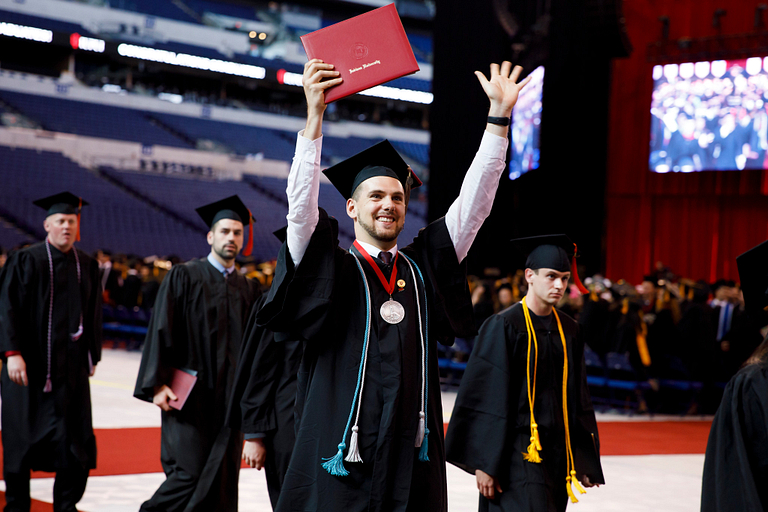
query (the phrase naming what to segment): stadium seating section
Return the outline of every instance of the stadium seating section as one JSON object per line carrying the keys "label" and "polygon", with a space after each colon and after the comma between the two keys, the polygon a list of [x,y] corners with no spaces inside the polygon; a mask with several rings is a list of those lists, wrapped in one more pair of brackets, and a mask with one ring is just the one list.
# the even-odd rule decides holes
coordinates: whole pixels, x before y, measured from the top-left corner
{"label": "stadium seating section", "polygon": [[194,145],[157,126],[143,112],[132,109],[15,92],[2,90],[0,96],[4,101],[37,122],[47,130],[87,136],[138,142],[149,145],[156,144],[175,147],[190,148]]}
{"label": "stadium seating section", "polygon": [[[254,256],[261,261],[275,258],[280,244],[271,233],[284,226],[287,207],[284,178],[245,175],[242,181],[217,180],[203,172],[164,174],[150,162],[143,165],[144,173],[114,169],[86,169],[61,154],[0,146],[5,185],[0,188],[0,246],[8,248],[43,238],[41,211],[30,204],[33,200],[65,189],[86,198],[91,204],[83,214],[81,247],[89,251],[104,247],[116,253],[169,256],[176,255],[184,259],[202,256],[209,250],[204,238],[206,228],[194,213],[194,207],[237,193],[253,210],[256,217]],[[223,122],[52,97],[0,90],[0,98],[9,111],[20,114],[47,130],[101,138],[191,149],[198,147],[200,141],[209,140],[233,154],[258,155],[268,159],[290,162],[293,158],[296,134],[285,130]],[[343,200],[330,184],[322,183],[320,189],[320,205],[340,221],[340,244],[350,246],[354,236],[351,223],[347,218]],[[325,136],[322,165],[327,167],[368,147],[374,140],[358,137],[341,138]],[[426,205],[414,194],[402,241],[407,244],[426,223]],[[429,163],[427,145],[392,140],[408,161],[426,168]]]}

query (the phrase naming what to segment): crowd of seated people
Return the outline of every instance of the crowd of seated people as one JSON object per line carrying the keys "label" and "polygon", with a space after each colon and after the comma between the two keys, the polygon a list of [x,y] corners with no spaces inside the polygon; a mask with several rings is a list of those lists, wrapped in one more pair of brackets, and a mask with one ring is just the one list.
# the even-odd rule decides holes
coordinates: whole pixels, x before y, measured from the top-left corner
{"label": "crowd of seated people", "polygon": [[[579,321],[581,333],[591,357],[587,358],[603,368],[616,359],[626,362],[623,377],[642,383],[646,391],[640,402],[641,410],[647,406],[663,409],[665,397],[664,383],[690,383],[698,392],[687,413],[713,413],[717,407],[724,385],[737,371],[763,339],[762,326],[755,325],[745,313],[742,292],[734,281],[719,280],[714,283],[695,281],[675,275],[659,263],[654,272],[644,277],[641,283],[632,284],[622,280],[613,282],[598,275],[585,279],[585,284],[591,293],[582,296],[573,284],[557,307]],[[528,288],[521,270],[517,274],[495,279],[469,278],[478,329],[487,317],[517,302],[525,296]],[[440,357],[456,363],[466,362],[472,349],[473,339],[457,339],[452,347],[440,349]]]}

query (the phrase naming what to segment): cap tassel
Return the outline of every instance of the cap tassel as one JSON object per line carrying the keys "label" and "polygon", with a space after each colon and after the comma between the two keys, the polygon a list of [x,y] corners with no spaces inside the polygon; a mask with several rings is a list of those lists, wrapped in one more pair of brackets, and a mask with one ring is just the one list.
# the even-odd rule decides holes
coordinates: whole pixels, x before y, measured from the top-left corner
{"label": "cap tassel", "polygon": [[80,197],[79,202],[77,217],[77,226],[76,241],[78,242],[81,240],[80,231],[81,211],[82,207],[82,197],[81,199]]}
{"label": "cap tassel", "polygon": [[334,476],[346,476],[350,473],[345,468],[343,464],[343,451],[347,445],[343,442],[338,445],[338,451],[332,458],[323,458],[324,461],[321,466],[330,474]]}
{"label": "cap tassel", "polygon": [[44,393],[48,393],[52,391],[52,384],[50,376],[47,376],[45,385],[43,391]]}
{"label": "cap tassel", "polygon": [[350,439],[349,451],[347,456],[344,460],[348,462],[363,462],[363,461],[359,453],[358,440],[358,427],[356,424],[352,429],[352,433]]}
{"label": "cap tassel", "polygon": [[243,253],[244,256],[249,256],[252,254],[253,242],[253,217],[251,213],[250,209],[248,209],[249,219],[249,237],[248,242]]}
{"label": "cap tassel", "polygon": [[576,262],[577,246],[578,245],[574,244],[574,254],[572,258],[571,267],[571,274],[573,279],[573,283],[577,286],[581,294],[586,294],[590,291],[584,286],[579,277]]}

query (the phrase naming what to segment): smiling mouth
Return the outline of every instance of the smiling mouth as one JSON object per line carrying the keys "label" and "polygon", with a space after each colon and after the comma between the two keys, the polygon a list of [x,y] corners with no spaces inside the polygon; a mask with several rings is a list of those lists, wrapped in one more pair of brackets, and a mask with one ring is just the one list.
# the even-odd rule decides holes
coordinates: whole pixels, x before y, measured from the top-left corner
{"label": "smiling mouth", "polygon": [[391,216],[382,215],[377,217],[376,218],[377,221],[383,223],[393,223],[395,222],[395,218]]}

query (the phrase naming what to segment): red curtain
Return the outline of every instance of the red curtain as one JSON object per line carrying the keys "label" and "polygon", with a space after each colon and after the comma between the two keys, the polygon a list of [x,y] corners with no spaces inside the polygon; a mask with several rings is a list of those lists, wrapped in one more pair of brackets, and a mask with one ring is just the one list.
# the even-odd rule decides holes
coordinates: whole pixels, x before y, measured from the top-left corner
{"label": "red curtain", "polygon": [[716,171],[685,174],[658,174],[648,171],[648,163],[653,62],[649,62],[649,45],[661,38],[660,15],[670,18],[670,39],[711,37],[719,34],[712,24],[713,12],[724,8],[727,14],[721,18],[721,35],[754,33],[755,8],[765,0],[724,1],[700,0],[655,1],[651,0],[624,1],[623,5],[627,29],[634,51],[629,58],[614,61],[610,102],[608,168],[606,195],[606,276],[612,279],[623,278],[636,283],[660,260],[680,276],[711,281],[720,278],[738,279],[735,257],[768,238],[768,171]]}

